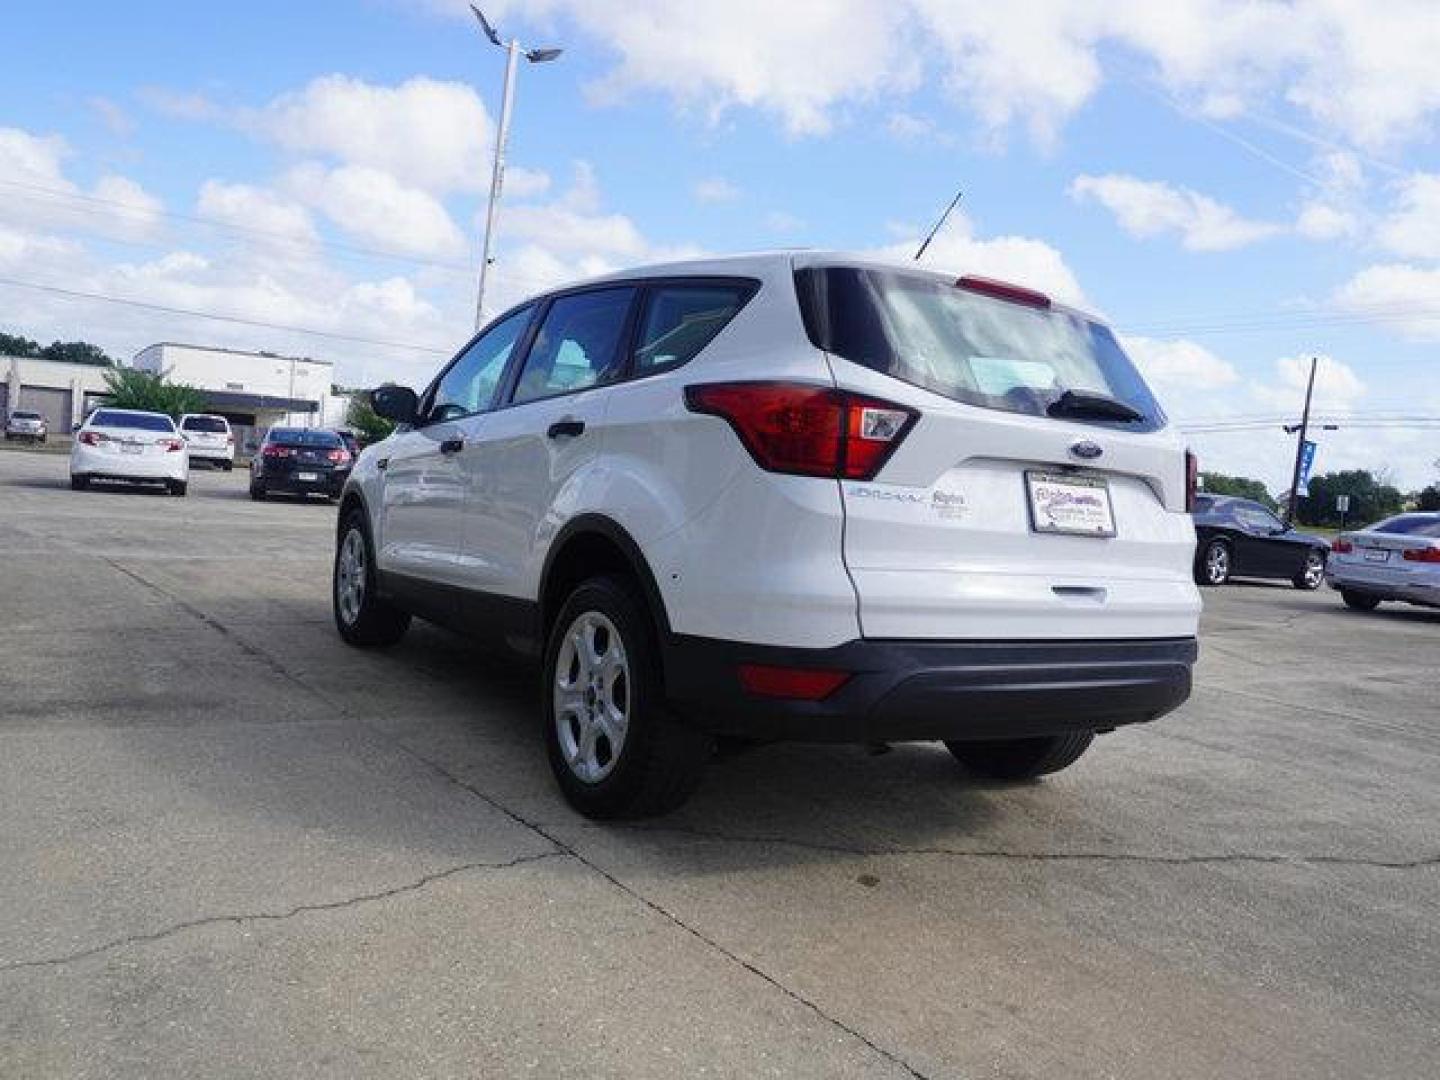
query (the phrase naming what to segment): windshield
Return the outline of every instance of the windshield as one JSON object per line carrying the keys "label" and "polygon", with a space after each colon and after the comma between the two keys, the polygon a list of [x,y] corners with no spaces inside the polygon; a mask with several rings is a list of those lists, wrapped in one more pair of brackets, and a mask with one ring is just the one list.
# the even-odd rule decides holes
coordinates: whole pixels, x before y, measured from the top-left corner
{"label": "windshield", "polygon": [[1411,514],[1400,516],[1385,520],[1373,527],[1372,531],[1381,533],[1440,538],[1440,516]]}
{"label": "windshield", "polygon": [[186,417],[182,424],[183,430],[214,433],[223,433],[228,430],[226,422],[223,418],[204,416]]}
{"label": "windshield", "polygon": [[133,429],[163,432],[175,432],[174,422],[168,417],[161,414],[126,412],[100,409],[91,417],[90,426]]}
{"label": "windshield", "polygon": [[285,445],[334,448],[342,445],[340,438],[332,432],[301,429],[272,429],[267,439],[270,443]]}
{"label": "windshield", "polygon": [[809,337],[818,348],[969,405],[1042,416],[1068,391],[1114,398],[1141,415],[1139,420],[1070,417],[1133,431],[1152,431],[1166,423],[1162,411],[1108,327],[1069,311],[1018,303],[972,292],[929,274],[849,267],[804,268],[797,273],[797,287]]}

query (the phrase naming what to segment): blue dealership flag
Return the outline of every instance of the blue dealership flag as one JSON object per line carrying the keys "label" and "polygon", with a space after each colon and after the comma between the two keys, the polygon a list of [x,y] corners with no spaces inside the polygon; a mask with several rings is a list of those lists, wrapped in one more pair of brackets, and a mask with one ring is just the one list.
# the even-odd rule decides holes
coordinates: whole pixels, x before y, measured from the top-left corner
{"label": "blue dealership flag", "polygon": [[1317,449],[1317,443],[1308,440],[1303,443],[1298,490],[1298,494],[1302,497],[1309,497],[1308,485]]}

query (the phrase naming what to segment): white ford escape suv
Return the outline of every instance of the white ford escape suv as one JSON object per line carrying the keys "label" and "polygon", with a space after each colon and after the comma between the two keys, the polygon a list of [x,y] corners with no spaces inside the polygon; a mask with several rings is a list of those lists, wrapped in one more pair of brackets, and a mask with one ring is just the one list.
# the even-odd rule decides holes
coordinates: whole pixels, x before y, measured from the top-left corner
{"label": "white ford escape suv", "polygon": [[695,786],[716,736],[854,742],[941,740],[965,766],[998,777],[1034,777],[1072,764],[1100,732],[1162,716],[1188,697],[1200,602],[1191,572],[1196,534],[1187,512],[1195,466],[1108,328],[1029,289],[821,253],[783,253],[679,263],[614,275],[529,300],[488,325],[421,393],[390,386],[373,392],[374,408],[401,426],[362,454],[342,495],[333,594],[338,632],[353,645],[393,644],[416,615],[542,659],[544,734],[558,783],[577,810],[594,818],[658,813],[678,805]]}

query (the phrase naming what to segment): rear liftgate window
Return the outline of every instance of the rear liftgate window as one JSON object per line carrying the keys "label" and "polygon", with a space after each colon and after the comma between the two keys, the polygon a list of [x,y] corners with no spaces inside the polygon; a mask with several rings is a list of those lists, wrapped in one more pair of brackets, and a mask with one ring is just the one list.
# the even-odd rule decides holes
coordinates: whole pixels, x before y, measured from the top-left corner
{"label": "rear liftgate window", "polygon": [[797,287],[808,334],[815,345],[832,354],[966,404],[1022,414],[1051,415],[1067,391],[1111,399],[1139,415],[1134,419],[1083,416],[1084,421],[1131,431],[1154,431],[1165,424],[1164,414],[1110,330],[1102,324],[1051,305],[1045,297],[1015,289],[1013,298],[985,294],[930,273],[844,267],[811,267],[797,272]]}

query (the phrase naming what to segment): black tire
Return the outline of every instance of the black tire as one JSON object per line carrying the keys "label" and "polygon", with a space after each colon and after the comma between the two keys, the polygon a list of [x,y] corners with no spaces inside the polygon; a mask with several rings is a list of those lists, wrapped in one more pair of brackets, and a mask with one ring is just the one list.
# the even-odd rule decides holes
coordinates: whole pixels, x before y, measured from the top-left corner
{"label": "black tire", "polygon": [[264,501],[266,494],[264,486],[252,480],[249,486],[249,494],[251,499],[255,501]]}
{"label": "black tire", "polygon": [[[357,506],[347,514],[340,530],[332,572],[332,609],[337,630],[344,641],[356,647],[381,647],[396,644],[404,635],[412,622],[411,615],[384,601],[377,595],[374,548],[365,514]],[[359,574],[360,590],[358,602],[352,604],[342,601],[342,559],[353,534],[358,534],[358,544],[364,561]]]}
{"label": "black tire", "polygon": [[[680,806],[697,788],[714,748],[713,738],[680,724],[665,708],[659,672],[659,652],[654,627],[640,595],[627,581],[614,577],[596,577],[582,583],[568,596],[549,630],[542,673],[544,736],[552,770],[565,798],[576,811],[592,819],[638,818],[663,814]],[[605,775],[585,779],[568,760],[562,747],[556,700],[560,687],[560,661],[569,634],[596,616],[618,633],[624,682],[625,730],[618,752],[603,734],[593,738],[597,760],[602,745],[609,748]],[[578,713],[562,717],[572,742],[579,744],[581,718]],[[585,677],[577,659],[567,677],[577,682]],[[614,677],[605,701],[618,695],[619,677]],[[580,695],[590,709],[599,709],[595,699]]]}
{"label": "black tire", "polygon": [[1345,605],[1351,609],[1364,612],[1374,611],[1381,602],[1380,598],[1374,596],[1347,590],[1341,590],[1341,597]]}
{"label": "black tire", "polygon": [[1197,583],[1203,587],[1217,587],[1225,584],[1231,577],[1233,566],[1233,553],[1229,544],[1221,539],[1212,539],[1204,545],[1196,562],[1195,575]]}
{"label": "black tire", "polygon": [[1307,561],[1304,569],[1291,580],[1294,587],[1303,591],[1313,591],[1319,589],[1324,581],[1324,572],[1326,561],[1326,556],[1324,550],[1317,548],[1313,548],[1307,554]]}
{"label": "black tire", "polygon": [[72,490],[79,491],[87,490],[89,483],[89,478],[84,475],[72,475],[70,481]]}
{"label": "black tire", "polygon": [[221,464],[222,471],[229,472],[233,470],[233,462],[227,461],[223,461]]}
{"label": "black tire", "polygon": [[185,497],[188,489],[188,484],[184,481],[171,481],[166,483],[168,492],[171,496],[178,497]]}
{"label": "black tire", "polygon": [[966,741],[948,741],[944,744],[954,757],[969,770],[994,778],[1012,780],[1029,779],[1056,772],[1069,766],[1079,759],[1092,743],[1094,736],[1090,731],[1063,735],[1008,740]]}

